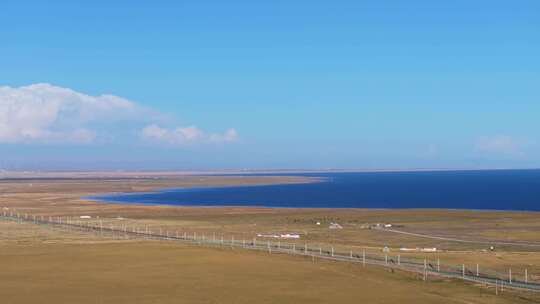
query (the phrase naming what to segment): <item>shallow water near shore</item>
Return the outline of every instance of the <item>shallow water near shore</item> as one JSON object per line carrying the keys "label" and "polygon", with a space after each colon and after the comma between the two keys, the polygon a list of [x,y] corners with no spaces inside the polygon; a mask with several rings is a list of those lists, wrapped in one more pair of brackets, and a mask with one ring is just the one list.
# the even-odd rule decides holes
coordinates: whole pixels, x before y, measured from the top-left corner
{"label": "shallow water near shore", "polygon": [[382,208],[386,209],[403,208],[432,208],[455,209],[540,211],[540,170],[484,170],[480,171],[442,171],[392,172],[320,173],[294,174],[304,176],[325,178],[321,182],[297,184],[280,184],[276,185],[170,189],[151,193],[134,193],[96,196],[91,198],[111,202],[126,203],[192,206],[242,206],[292,208]]}

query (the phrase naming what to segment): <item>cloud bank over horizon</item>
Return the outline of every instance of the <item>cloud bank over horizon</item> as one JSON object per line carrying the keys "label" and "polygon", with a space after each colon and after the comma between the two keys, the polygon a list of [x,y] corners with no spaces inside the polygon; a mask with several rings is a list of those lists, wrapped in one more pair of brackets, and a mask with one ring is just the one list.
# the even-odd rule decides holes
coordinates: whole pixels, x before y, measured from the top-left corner
{"label": "cloud bank over horizon", "polygon": [[106,141],[113,141],[120,137],[119,133],[138,134],[129,140],[159,142],[176,146],[203,144],[231,143],[238,140],[238,134],[235,128],[228,129],[223,133],[210,133],[193,126],[176,126],[169,128],[157,126],[163,123],[159,112],[142,106],[125,98],[108,94],[93,96],[81,93],[71,89],[52,85],[47,82],[18,87],[0,86],[0,143],[7,144],[55,144],[86,145]]}
{"label": "cloud bank over horizon", "polygon": [[517,138],[512,136],[506,135],[497,135],[495,136],[485,136],[478,138],[475,147],[476,151],[487,154],[495,154],[507,156],[512,157],[521,157],[525,155],[527,149],[536,144],[533,140],[525,138]]}
{"label": "cloud bank over horizon", "polygon": [[228,143],[238,141],[238,136],[237,131],[233,128],[228,129],[222,134],[214,133],[208,134],[195,126],[181,127],[170,129],[162,128],[155,124],[153,124],[145,127],[142,131],[143,138],[173,145],[183,145],[195,143]]}
{"label": "cloud bank over horizon", "polygon": [[[428,144],[410,139],[405,142],[397,141],[390,136],[382,143],[368,140],[359,145],[359,138],[347,138],[327,155],[324,147],[333,143],[335,133],[317,139],[318,144],[311,147],[309,141],[310,133],[298,134],[291,132],[288,140],[314,149],[306,148],[296,151],[286,144],[287,139],[280,137],[276,138],[246,129],[245,121],[235,120],[238,125],[244,124],[246,141],[241,140],[236,128],[226,128],[217,131],[199,127],[193,123],[178,123],[177,119],[160,111],[159,104],[152,108],[126,98],[110,94],[92,95],[82,93],[75,90],[46,83],[38,83],[21,87],[0,86],[0,167],[18,167],[12,164],[33,167],[41,166],[41,161],[59,166],[69,158],[73,164],[83,163],[87,167],[96,166],[92,163],[133,161],[125,166],[137,166],[139,162],[150,164],[165,163],[179,163],[183,166],[206,166],[205,160],[216,158],[239,159],[234,163],[240,166],[251,166],[260,164],[260,159],[272,164],[273,159],[290,155],[297,158],[293,161],[276,161],[274,167],[295,167],[297,162],[318,168],[323,163],[338,164],[333,167],[348,167],[341,164],[368,163],[370,159],[383,159],[370,166],[377,167],[412,166],[419,167],[449,167],[454,164],[446,165],[448,159],[456,158],[455,167],[474,167],[480,165],[499,167],[501,163],[525,163],[537,154],[539,142],[530,136],[522,136],[516,132],[492,134],[488,132],[464,132],[459,135],[461,140],[450,145],[435,141]],[[216,122],[217,115],[213,119],[199,118],[200,123]],[[181,115],[182,107],[177,107],[176,115]],[[276,125],[274,120],[269,120],[268,127]],[[306,125],[315,126],[316,122],[308,121]],[[221,155],[217,156],[215,148],[219,147]],[[265,149],[277,149],[269,154]],[[60,158],[54,163],[54,157]]]}

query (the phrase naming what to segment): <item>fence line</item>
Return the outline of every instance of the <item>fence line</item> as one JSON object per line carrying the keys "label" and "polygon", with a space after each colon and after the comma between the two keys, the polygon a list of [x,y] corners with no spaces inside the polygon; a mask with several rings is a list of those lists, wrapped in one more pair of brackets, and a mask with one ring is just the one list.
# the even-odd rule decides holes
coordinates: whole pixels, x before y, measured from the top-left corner
{"label": "fence line", "polygon": [[497,293],[505,287],[515,289],[540,292],[540,284],[531,280],[529,273],[526,269],[522,278],[512,274],[512,270],[505,274],[487,269],[481,269],[477,263],[473,269],[468,268],[464,265],[447,265],[441,264],[439,259],[435,261],[401,257],[401,255],[378,254],[368,253],[364,250],[357,252],[352,251],[346,252],[335,251],[334,247],[326,248],[319,246],[311,247],[306,243],[300,247],[296,243],[261,241],[255,238],[251,240],[230,238],[225,238],[221,234],[218,238],[214,232],[212,237],[195,233],[163,231],[160,227],[159,231],[152,231],[147,225],[142,229],[136,225],[130,227],[126,224],[118,226],[104,225],[102,220],[94,223],[87,221],[73,220],[69,218],[30,215],[4,211],[0,216],[4,220],[13,220],[19,222],[30,222],[36,224],[86,232],[92,232],[102,236],[107,235],[124,238],[133,237],[147,239],[190,242],[201,245],[219,246],[264,251],[271,253],[280,253],[332,260],[350,262],[364,265],[376,265],[421,274],[425,281],[431,276],[458,279],[494,287]]}

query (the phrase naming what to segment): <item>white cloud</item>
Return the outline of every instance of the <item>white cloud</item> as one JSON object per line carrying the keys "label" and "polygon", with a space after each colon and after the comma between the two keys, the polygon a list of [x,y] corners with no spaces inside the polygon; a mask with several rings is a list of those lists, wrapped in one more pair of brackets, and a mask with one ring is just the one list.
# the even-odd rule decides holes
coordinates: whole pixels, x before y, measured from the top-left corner
{"label": "white cloud", "polygon": [[229,129],[224,132],[226,133],[220,134],[211,134],[209,138],[211,142],[221,143],[234,142],[238,140],[238,134],[236,130],[232,128]]}
{"label": "white cloud", "polygon": [[91,96],[66,88],[43,83],[19,87],[0,86],[0,143],[62,143],[89,144],[100,138],[108,138],[113,140],[121,134],[133,133],[119,122],[130,122],[129,128],[135,129],[138,134],[142,128],[143,137],[175,144],[200,143],[222,143],[235,141],[237,137],[236,131],[231,129],[222,134],[208,134],[194,126],[177,128],[173,130],[160,128],[155,123],[163,120],[166,116],[121,97],[110,95]]}
{"label": "white cloud", "polygon": [[518,156],[524,154],[524,150],[531,142],[527,140],[515,138],[507,135],[497,135],[495,136],[488,136],[480,137],[477,141],[475,147],[476,150],[483,153],[494,154],[506,155],[511,156]]}
{"label": "white cloud", "polygon": [[163,128],[155,124],[153,124],[145,127],[142,131],[142,137],[149,140],[174,145],[185,145],[199,143],[226,143],[233,142],[238,140],[238,135],[236,129],[229,129],[222,134],[214,133],[208,134],[201,130],[195,126],[183,127],[179,127],[171,129]]}
{"label": "white cloud", "polygon": [[68,89],[46,84],[35,84],[16,88],[6,86],[0,87],[0,142],[8,143],[33,142],[64,142],[87,143],[92,142],[95,138],[95,133],[86,126],[97,121],[102,121],[109,118],[118,119],[136,114],[139,110],[138,106],[128,100],[112,95],[90,96]]}

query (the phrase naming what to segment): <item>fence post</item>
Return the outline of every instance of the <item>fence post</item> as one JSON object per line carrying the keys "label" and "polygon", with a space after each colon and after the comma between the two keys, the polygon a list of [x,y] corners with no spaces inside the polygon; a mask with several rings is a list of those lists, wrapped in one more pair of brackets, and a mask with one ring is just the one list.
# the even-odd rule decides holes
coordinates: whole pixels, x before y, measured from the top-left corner
{"label": "fence post", "polygon": [[462,264],[462,276],[464,279],[465,275],[465,266],[466,265]]}
{"label": "fence post", "polygon": [[389,255],[385,254],[385,265],[388,265],[388,256]]}
{"label": "fence post", "polygon": [[426,281],[427,277],[427,259],[424,259],[424,281]]}
{"label": "fence post", "polygon": [[437,271],[440,272],[440,258],[438,258],[437,261]]}
{"label": "fence post", "polygon": [[476,276],[479,277],[479,265],[477,262],[476,269]]}
{"label": "fence post", "polygon": [[525,283],[528,284],[528,272],[526,268],[525,271]]}
{"label": "fence post", "polygon": [[400,265],[400,255],[399,253],[397,258],[398,264],[399,267]]}
{"label": "fence post", "polygon": [[512,284],[512,272],[510,267],[509,272],[509,284]]}
{"label": "fence post", "polygon": [[363,267],[365,267],[366,259],[365,248],[363,251]]}
{"label": "fence post", "polygon": [[331,251],[331,255],[333,258],[334,254],[334,249],[332,246]]}

